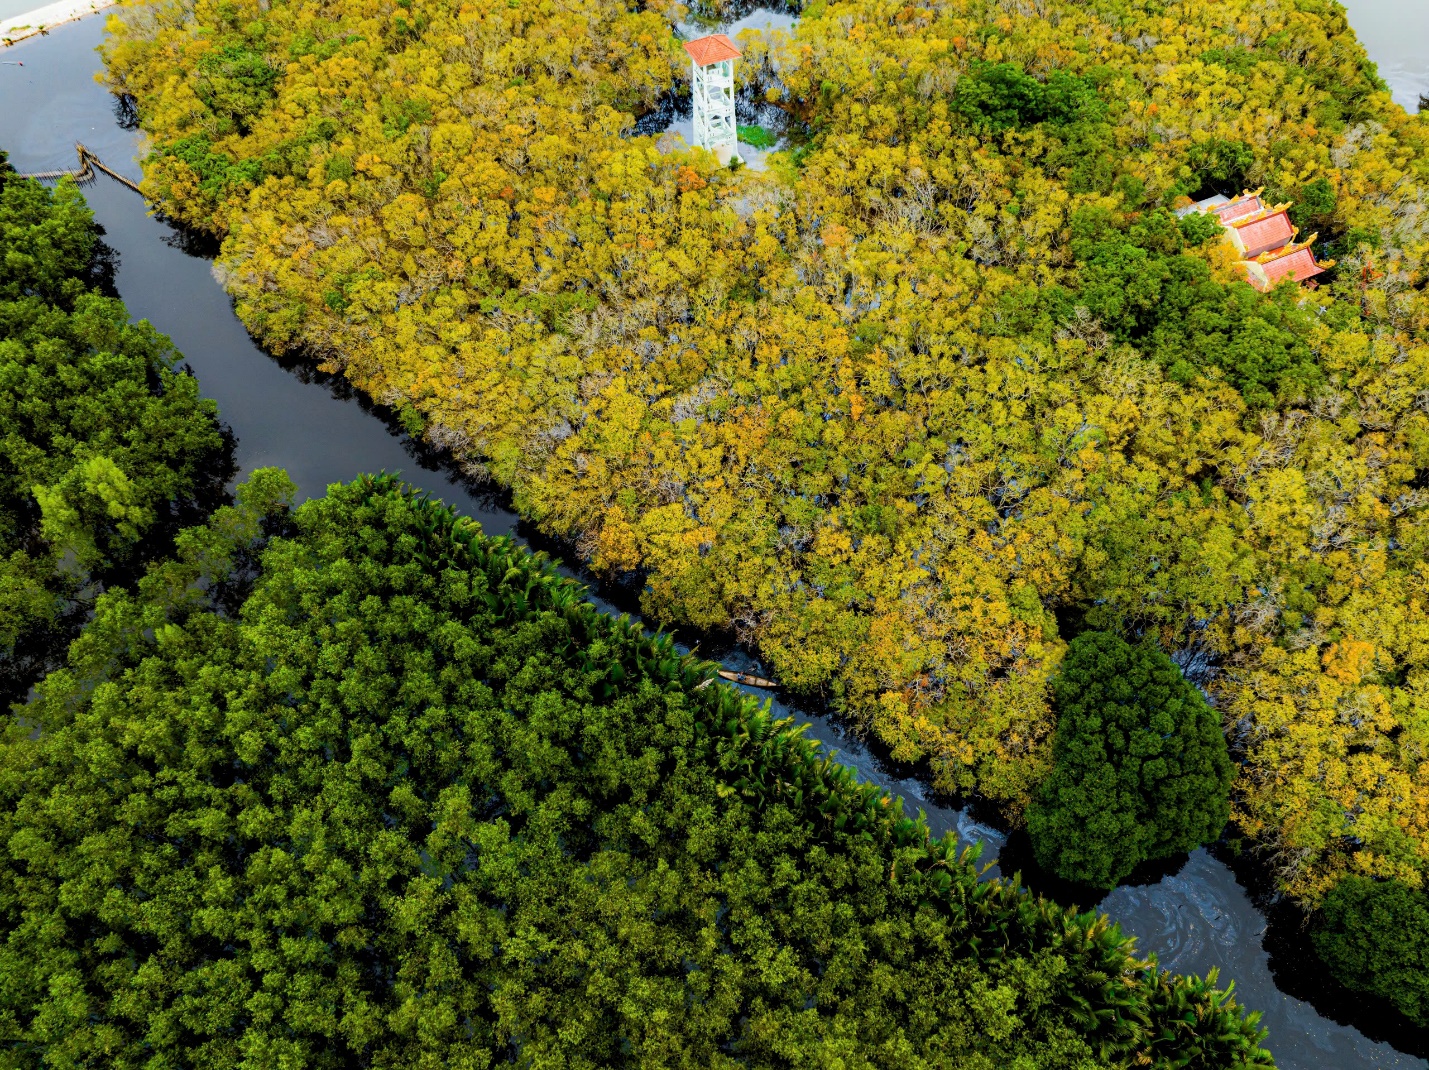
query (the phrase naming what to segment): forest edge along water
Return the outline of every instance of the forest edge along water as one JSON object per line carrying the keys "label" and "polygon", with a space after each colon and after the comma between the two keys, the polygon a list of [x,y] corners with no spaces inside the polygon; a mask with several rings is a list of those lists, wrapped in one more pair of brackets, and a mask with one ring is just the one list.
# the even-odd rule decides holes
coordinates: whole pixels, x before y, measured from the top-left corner
{"label": "forest edge along water", "polygon": [[[209,270],[210,244],[148,215],[140,199],[117,183],[102,178],[86,188],[86,196],[118,260],[117,289],[135,317],[148,319],[172,339],[236,436],[240,472],[271,464],[285,467],[305,496],[362,472],[393,471],[478,520],[489,534],[506,534],[561,554],[508,509],[504,496],[466,480],[445,460],[404,434],[393,417],[336,379],[299,362],[279,362],[257,347],[232,312],[231,303]],[[1423,1037],[1379,1033],[1373,1020],[1348,1022],[1361,1003],[1314,990],[1316,969],[1305,961],[1300,934],[1282,924],[1272,901],[1258,910],[1255,874],[1244,872],[1245,884],[1218,855],[1199,849],[1169,871],[1143,874],[1098,901],[1077,889],[1045,888],[1056,896],[1104,911],[1170,970],[1203,974],[1215,968],[1248,1008],[1261,1011],[1278,1065],[1289,1068],[1425,1067]],[[18,169],[29,172],[73,169],[76,140],[130,182],[139,179],[138,134],[107,92],[93,80],[104,22],[89,18],[16,46],[5,55],[25,65],[0,65],[0,140]],[[983,842],[985,860],[1000,856],[1014,869],[1029,870],[1026,848],[981,820],[977,809],[948,806],[930,794],[914,769],[885,762],[823,715],[797,710],[770,696],[776,713],[795,717],[863,778],[885,786],[928,814],[935,835],[953,829],[965,842]],[[762,667],[718,637],[703,637],[701,654],[722,660],[727,673],[760,677]],[[630,606],[629,592],[593,587],[598,605],[613,612]]]}
{"label": "forest edge along water", "polygon": [[[233,315],[229,300],[209,271],[207,244],[147,215],[137,196],[115,183],[102,180],[85,190],[107,242],[118,254],[117,287],[135,317],[148,319],[172,338],[238,438],[237,461],[243,473],[263,465],[283,465],[307,496],[364,471],[401,470],[410,482],[447,500],[478,520],[486,531],[544,544],[506,507],[503,498],[470,484],[409,438],[393,431],[395,423],[339,380],[318,374],[302,363],[285,365],[262,353]],[[1415,1067],[1426,1063],[1324,1016],[1308,1003],[1277,990],[1270,956],[1262,946],[1268,922],[1227,865],[1201,849],[1174,872],[1119,888],[1095,906],[1138,937],[1142,952],[1155,953],[1166,969],[1202,973],[1218,967],[1222,984],[1232,980],[1244,1005],[1263,1012],[1271,1050],[1283,1067]],[[19,47],[25,67],[0,67],[0,93],[8,106],[0,114],[0,139],[21,171],[40,171],[72,166],[75,139],[133,179],[139,178],[137,134],[117,121],[114,101],[91,77],[99,64],[93,50],[104,34],[100,20],[86,20]],[[953,829],[963,841],[984,843],[986,859],[1008,846],[1002,833],[979,821],[976,812],[942,805],[919,782],[916,769],[891,768],[821,715],[804,713],[774,701],[775,712],[796,717],[862,777],[884,785],[927,813],[935,835]],[[740,652],[703,649],[704,656],[722,654],[728,672],[757,672],[759,668]],[[1324,1006],[1330,1014],[1349,1012],[1350,1006]],[[601,591],[622,604],[620,592]]]}

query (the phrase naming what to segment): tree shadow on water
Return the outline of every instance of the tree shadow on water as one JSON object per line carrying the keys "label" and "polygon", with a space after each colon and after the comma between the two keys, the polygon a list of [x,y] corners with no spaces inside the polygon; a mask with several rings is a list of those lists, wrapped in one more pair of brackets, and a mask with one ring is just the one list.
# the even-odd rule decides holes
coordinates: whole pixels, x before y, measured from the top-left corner
{"label": "tree shadow on water", "polygon": [[221,240],[217,237],[197,229],[185,226],[166,216],[158,216],[169,228],[169,232],[161,237],[164,244],[194,258],[214,261],[221,250]]}
{"label": "tree shadow on water", "polygon": [[87,288],[95,291],[107,298],[119,300],[116,282],[120,261],[118,252],[103,239],[105,232],[104,228],[96,222],[94,226],[95,242],[90,261],[81,277]]}
{"label": "tree shadow on water", "polygon": [[[1039,865],[1029,835],[1024,827],[1011,832],[998,858],[999,868],[1006,877],[1020,872],[1023,886],[1033,892],[1064,905],[1082,911],[1100,909],[1100,905],[1114,890],[1065,879]],[[1182,852],[1164,858],[1146,861],[1137,866],[1117,887],[1149,887],[1179,873],[1189,859],[1189,853]]]}
{"label": "tree shadow on water", "polygon": [[1308,1004],[1317,1013],[1338,1024],[1359,1030],[1369,1039],[1421,1059],[1429,1058],[1429,1030],[1412,1024],[1387,1000],[1365,993],[1351,991],[1335,980],[1316,952],[1310,937],[1312,917],[1297,904],[1278,893],[1270,860],[1250,851],[1234,851],[1224,842],[1213,848],[1213,853],[1230,868],[1267,920],[1262,945],[1268,956],[1268,967],[1277,988],[1288,996]]}

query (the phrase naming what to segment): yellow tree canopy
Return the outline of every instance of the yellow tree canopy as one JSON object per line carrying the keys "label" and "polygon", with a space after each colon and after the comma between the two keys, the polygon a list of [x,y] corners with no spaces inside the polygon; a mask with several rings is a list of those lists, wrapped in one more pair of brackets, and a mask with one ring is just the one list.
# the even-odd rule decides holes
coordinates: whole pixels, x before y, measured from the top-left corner
{"label": "yellow tree canopy", "polygon": [[[120,9],[106,51],[112,88],[135,96],[152,143],[145,189],[172,216],[224,236],[218,267],[244,322],[273,350],[310,353],[513,492],[518,509],[605,571],[641,573],[644,609],[656,619],[737,630],[791,687],[827,696],[903,759],[927,761],[937,788],[986,795],[1016,820],[1048,766],[1048,685],[1075,624],[1154,634],[1185,663],[1215,666],[1204,679],[1245,762],[1236,804],[1239,822],[1279,851],[1286,887],[1312,900],[1347,868],[1419,882],[1429,858],[1429,617],[1425,610],[1429,389],[1425,124],[1395,106],[1330,0],[942,2],[923,6],[880,0],[809,4],[793,33],[742,39],[741,86],[789,113],[791,145],[764,175],[722,170],[702,151],[660,152],[632,123],[689,78],[669,9],[600,0],[196,1]],[[1218,243],[1198,243],[1170,212],[1193,195],[1263,185],[1340,263],[1319,289],[1253,293]]]}

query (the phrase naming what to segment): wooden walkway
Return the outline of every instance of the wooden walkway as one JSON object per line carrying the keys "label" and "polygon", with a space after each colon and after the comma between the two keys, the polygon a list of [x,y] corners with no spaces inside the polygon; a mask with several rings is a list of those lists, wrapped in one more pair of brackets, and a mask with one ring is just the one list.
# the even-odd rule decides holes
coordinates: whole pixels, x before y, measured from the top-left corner
{"label": "wooden walkway", "polygon": [[137,193],[142,193],[138,184],[110,168],[94,153],[78,141],[75,145],[79,164],[78,168],[46,171],[22,174],[18,177],[40,180],[56,180],[66,177],[72,177],[82,184],[94,180],[96,171],[102,172]]}

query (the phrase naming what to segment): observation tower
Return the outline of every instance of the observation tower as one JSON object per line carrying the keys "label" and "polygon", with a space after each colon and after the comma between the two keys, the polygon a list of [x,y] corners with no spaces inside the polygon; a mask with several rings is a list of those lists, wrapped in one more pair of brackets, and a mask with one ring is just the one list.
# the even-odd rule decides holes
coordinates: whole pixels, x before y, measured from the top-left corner
{"label": "observation tower", "polygon": [[727,165],[737,150],[737,135],[734,94],[734,60],[743,55],[725,34],[715,34],[684,43],[683,47],[692,60],[693,132],[695,145],[713,151],[722,165]]}

